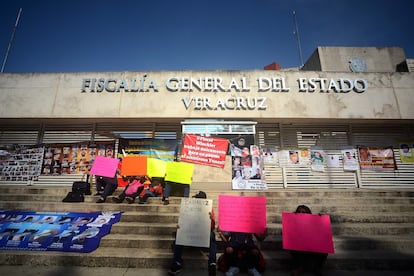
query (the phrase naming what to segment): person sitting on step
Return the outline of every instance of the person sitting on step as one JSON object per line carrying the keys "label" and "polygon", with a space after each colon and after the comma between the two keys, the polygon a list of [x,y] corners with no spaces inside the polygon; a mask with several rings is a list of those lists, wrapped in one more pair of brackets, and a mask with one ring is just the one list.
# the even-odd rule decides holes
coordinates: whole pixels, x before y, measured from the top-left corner
{"label": "person sitting on step", "polygon": [[144,189],[146,178],[145,176],[137,177],[133,176],[129,177],[129,183],[124,189],[117,197],[113,197],[112,200],[116,203],[121,203],[125,200],[130,204],[134,203],[135,199],[139,196]]}
{"label": "person sitting on step", "polygon": [[96,203],[103,203],[105,202],[107,197],[113,194],[116,190],[118,186],[118,182],[117,175],[116,173],[114,177],[109,177],[97,176],[97,178],[96,182],[98,193],[96,194],[101,196],[100,197]]}
{"label": "person sitting on step", "polygon": [[[291,273],[292,276],[297,276],[304,272],[312,272],[318,275],[323,275],[322,270],[328,254],[315,252],[297,251],[292,250],[290,251],[292,258],[292,265],[293,269]],[[295,213],[299,213],[312,214],[311,210],[308,206],[304,205],[300,205],[296,207]]]}
{"label": "person sitting on step", "polygon": [[224,232],[219,232],[222,239],[226,244],[224,254],[219,259],[219,266],[226,276],[232,276],[237,274],[241,271],[246,271],[251,275],[256,276],[260,276],[265,269],[265,261],[262,252],[256,244],[255,239],[258,241],[263,241],[267,235],[267,229],[265,232],[260,234],[258,233]]}
{"label": "person sitting on step", "polygon": [[[209,214],[211,223],[210,224],[210,244],[209,248],[208,269],[209,275],[213,276],[216,275],[216,260],[217,248],[215,232],[215,227],[216,223],[214,210],[213,208]],[[179,245],[174,242],[173,247],[173,260],[172,265],[168,273],[168,274],[172,275],[176,275],[182,270],[183,264],[182,254],[184,247],[183,245]],[[207,199],[207,195],[204,191],[200,191],[192,197],[194,198]]]}

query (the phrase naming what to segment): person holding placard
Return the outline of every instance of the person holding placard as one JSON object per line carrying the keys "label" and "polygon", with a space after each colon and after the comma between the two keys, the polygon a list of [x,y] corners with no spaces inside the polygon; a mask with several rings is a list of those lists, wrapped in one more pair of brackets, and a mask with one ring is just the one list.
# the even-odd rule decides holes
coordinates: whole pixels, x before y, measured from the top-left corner
{"label": "person holding placard", "polygon": [[[216,261],[217,247],[215,235],[215,225],[216,223],[214,210],[213,207],[209,213],[211,223],[210,224],[210,239],[209,252],[208,267],[209,275],[216,275]],[[182,252],[184,247],[183,245],[179,245],[174,241],[173,252],[173,262],[168,274],[175,275],[182,271],[182,267],[183,261],[182,256]],[[192,197],[194,198],[207,199],[206,192],[200,191]]]}
{"label": "person holding placard", "polygon": [[169,204],[169,197],[171,193],[173,187],[179,189],[183,189],[183,197],[189,197],[190,191],[190,185],[188,184],[180,184],[167,181],[166,180],[165,184],[163,201],[165,206]]}
{"label": "person holding placard", "polygon": [[117,197],[113,197],[112,200],[116,203],[121,203],[125,200],[130,204],[134,203],[135,199],[139,196],[144,189],[146,179],[143,175],[142,177],[128,177],[128,184],[122,192]]}
{"label": "person holding placard", "polygon": [[106,200],[106,198],[114,193],[118,186],[118,181],[116,173],[115,176],[111,178],[112,177],[109,177],[97,176],[97,187],[98,193],[96,194],[101,196],[100,197],[96,203],[104,203]]}
{"label": "person holding placard", "polygon": [[[317,275],[323,275],[322,270],[328,254],[315,252],[297,251],[291,250],[290,252],[292,256],[292,261],[293,269],[291,273],[292,276],[299,276],[302,272],[309,271],[313,272]],[[310,208],[305,205],[299,205],[295,211],[296,214],[300,213],[305,214],[312,214]]]}
{"label": "person holding placard", "polygon": [[226,244],[226,247],[221,259],[225,264],[225,276],[232,276],[237,274],[241,271],[247,271],[250,275],[257,276],[261,275],[259,271],[263,272],[265,268],[265,261],[259,247],[255,244],[255,239],[262,242],[266,236],[266,230],[263,234],[259,234],[235,232],[220,232],[220,236]]}

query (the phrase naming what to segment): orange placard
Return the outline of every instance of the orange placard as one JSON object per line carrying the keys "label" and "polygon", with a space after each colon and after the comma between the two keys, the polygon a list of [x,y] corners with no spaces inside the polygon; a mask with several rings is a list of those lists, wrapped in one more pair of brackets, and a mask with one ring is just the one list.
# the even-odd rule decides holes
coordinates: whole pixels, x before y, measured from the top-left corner
{"label": "orange placard", "polygon": [[127,176],[131,176],[146,175],[147,173],[147,157],[145,156],[127,156],[122,159],[121,175]]}

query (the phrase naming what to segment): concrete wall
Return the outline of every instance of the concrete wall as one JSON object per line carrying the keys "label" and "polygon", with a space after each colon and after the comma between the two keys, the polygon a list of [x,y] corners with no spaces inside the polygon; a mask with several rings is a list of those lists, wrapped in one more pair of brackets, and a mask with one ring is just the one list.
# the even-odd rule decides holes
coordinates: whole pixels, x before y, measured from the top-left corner
{"label": "concrete wall", "polygon": [[349,65],[349,62],[352,58],[357,57],[363,58],[366,62],[367,68],[365,72],[396,72],[397,65],[406,60],[403,48],[397,47],[318,47],[316,51],[319,55],[321,67],[315,66],[315,61],[313,61],[312,57],[307,61],[304,67],[305,70],[319,70],[327,72],[351,72]]}
{"label": "concrete wall", "polygon": [[[258,119],[275,118],[299,119],[303,118],[328,119],[414,119],[414,115],[412,91],[414,87],[414,73],[347,73],[270,71],[181,71],[133,72],[116,72],[106,73],[102,72],[47,74],[0,74],[0,100],[1,104],[0,119],[19,118],[116,118],[120,119],[139,118],[240,118]],[[364,82],[369,85],[365,91],[342,93],[335,88],[323,90],[318,82],[315,89],[311,89],[311,79],[326,79],[338,87],[340,79]],[[107,90],[112,90],[121,85],[120,92],[97,91],[99,86],[89,84],[82,93],[83,80],[100,79],[108,81]],[[202,79],[201,89],[195,88],[190,93],[182,81],[190,78]],[[134,78],[138,87],[142,78],[143,90],[149,92],[128,92]],[[265,89],[268,83],[259,87],[259,79],[275,80],[275,89]],[[177,92],[167,88],[167,82],[172,78],[178,80],[171,85],[181,83],[181,87]],[[213,91],[216,84],[217,91]]]}

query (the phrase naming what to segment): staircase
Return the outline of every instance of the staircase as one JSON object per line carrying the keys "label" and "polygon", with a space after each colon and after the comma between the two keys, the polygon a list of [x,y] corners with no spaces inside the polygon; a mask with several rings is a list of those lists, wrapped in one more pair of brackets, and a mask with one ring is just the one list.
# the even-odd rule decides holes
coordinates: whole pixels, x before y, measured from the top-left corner
{"label": "staircase", "polygon": [[[268,237],[260,245],[266,258],[269,271],[287,271],[290,257],[288,253],[282,250],[281,228],[281,213],[285,211],[294,211],[297,205],[302,204],[308,205],[314,213],[330,214],[334,239],[335,253],[328,256],[326,267],[327,271],[340,270],[352,271],[357,270],[376,270],[403,271],[414,270],[414,190],[356,189],[313,189],[279,189],[262,192],[246,191],[242,194],[251,196],[267,195],[267,215]],[[4,210],[59,211],[85,212],[90,211],[123,211],[121,221],[113,225],[111,233],[103,238],[98,249],[88,254],[56,252],[22,251],[14,251],[6,250],[0,251],[0,265],[61,266],[113,267],[136,268],[168,268],[172,259],[171,245],[173,241],[179,214],[180,197],[170,197],[170,205],[164,206],[160,198],[150,198],[147,204],[114,204],[109,197],[106,203],[96,204],[97,196],[87,196],[84,203],[62,203],[61,201],[71,187],[41,186],[21,186],[0,185],[0,208]],[[184,251],[185,268],[207,268],[207,249],[189,248]],[[240,191],[219,192],[206,190],[208,198],[212,199],[217,213],[217,198],[219,194],[240,195]],[[223,245],[217,234],[220,255],[223,249]]]}

